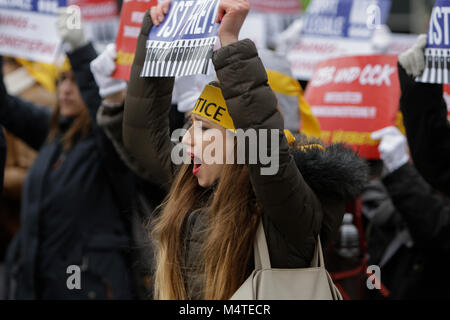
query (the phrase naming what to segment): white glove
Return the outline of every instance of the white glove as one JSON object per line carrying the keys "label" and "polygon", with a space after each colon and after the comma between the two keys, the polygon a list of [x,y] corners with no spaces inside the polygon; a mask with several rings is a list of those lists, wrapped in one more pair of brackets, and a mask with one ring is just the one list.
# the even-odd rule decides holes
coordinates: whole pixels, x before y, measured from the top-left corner
{"label": "white glove", "polygon": [[125,81],[117,79],[110,77],[116,68],[115,60],[117,55],[116,51],[116,47],[114,43],[112,43],[107,45],[106,49],[96,59],[91,62],[90,67],[97,84],[100,89],[99,93],[102,98],[112,95],[126,89],[127,85]]}
{"label": "white glove", "polygon": [[371,40],[372,50],[373,50],[375,54],[386,54],[388,51],[392,39],[392,35],[391,31],[388,26],[384,25],[381,25],[376,29],[375,30]]}
{"label": "white glove", "polygon": [[427,35],[422,33],[418,38],[414,46],[403,53],[399,55],[398,60],[400,64],[406,71],[408,75],[415,77],[420,76],[423,72],[425,68],[425,56],[424,51],[427,44]]}
{"label": "white glove", "polygon": [[74,6],[64,7],[58,9],[58,14],[57,27],[64,44],[68,46],[67,51],[72,52],[79,48],[85,46],[88,42],[85,36],[83,26],[81,15],[81,11],[78,7]]}
{"label": "white glove", "polygon": [[391,126],[372,133],[371,138],[374,140],[382,140],[378,147],[381,157],[388,171],[391,173],[400,168],[409,161],[409,157],[407,141],[406,137],[395,127]]}
{"label": "white glove", "polygon": [[301,35],[301,31],[303,27],[303,19],[297,19],[285,30],[276,37],[275,42],[276,51],[281,52],[286,54],[289,49],[299,41]]}

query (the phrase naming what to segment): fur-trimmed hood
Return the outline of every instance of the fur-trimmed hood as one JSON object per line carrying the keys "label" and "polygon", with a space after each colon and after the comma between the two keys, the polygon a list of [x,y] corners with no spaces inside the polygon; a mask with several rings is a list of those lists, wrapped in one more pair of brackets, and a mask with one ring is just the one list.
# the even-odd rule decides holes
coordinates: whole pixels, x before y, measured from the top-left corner
{"label": "fur-trimmed hood", "polygon": [[290,151],[300,171],[308,185],[312,188],[319,198],[324,197],[347,201],[359,196],[368,181],[368,167],[365,161],[362,159],[349,148],[341,144],[334,144],[327,147],[314,147],[318,142],[312,143],[301,143],[298,145],[311,145],[310,148],[301,149],[297,147],[291,147]]}

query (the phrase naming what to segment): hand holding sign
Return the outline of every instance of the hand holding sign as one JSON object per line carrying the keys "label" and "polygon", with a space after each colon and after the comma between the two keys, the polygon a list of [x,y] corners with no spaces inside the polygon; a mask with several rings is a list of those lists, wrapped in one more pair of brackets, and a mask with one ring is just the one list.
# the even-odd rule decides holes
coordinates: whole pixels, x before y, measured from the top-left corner
{"label": "hand holding sign", "polygon": [[82,22],[81,13],[80,9],[76,6],[71,6],[69,7],[62,7],[58,9],[58,16],[57,27],[63,41],[70,46],[69,51],[73,51],[89,43],[85,36]]}
{"label": "hand holding sign", "polygon": [[[238,41],[239,32],[244,22],[250,8],[249,0],[221,0],[219,4],[219,9],[216,21],[217,23],[221,23],[218,34],[221,41],[222,47]],[[168,12],[172,1],[168,0],[159,4],[151,9],[150,15],[154,25],[157,26],[165,20],[165,16]]]}
{"label": "hand holding sign", "polygon": [[423,34],[419,36],[415,45],[400,55],[398,59],[400,64],[405,70],[408,75],[416,77],[422,74],[425,67],[425,58],[424,51],[427,44],[427,35]]}
{"label": "hand holding sign", "polygon": [[221,45],[224,46],[231,44],[238,41],[239,33],[247,15],[250,9],[250,5],[248,0],[221,0],[219,4],[219,9],[217,18],[216,22],[221,24],[218,34],[221,42]]}
{"label": "hand holding sign", "polygon": [[165,17],[165,16],[168,12],[172,1],[171,0],[167,0],[167,1],[160,3],[156,6],[151,8],[150,15],[151,18],[154,25],[157,26],[164,21]]}
{"label": "hand holding sign", "polygon": [[117,57],[116,47],[114,43],[110,43],[106,48],[103,53],[99,55],[96,59],[91,62],[90,67],[96,82],[100,89],[99,93],[102,98],[107,98],[120,92],[126,89],[127,85],[125,81],[112,78],[111,74],[112,75],[116,68],[115,60]]}
{"label": "hand holding sign", "polygon": [[[220,25],[216,23],[220,0],[174,0],[163,2],[151,10],[150,17],[154,25],[150,32],[147,43],[147,53],[141,76],[146,77],[174,77],[198,74],[206,74],[213,52],[214,46],[217,40],[217,36]],[[232,23],[237,23],[235,19],[231,19]],[[230,35],[226,31],[224,35]]]}
{"label": "hand holding sign", "polygon": [[425,65],[423,73],[416,78],[417,82],[436,84],[450,84],[450,30],[449,26],[450,4],[450,0],[437,0],[431,14],[430,22],[425,53]]}

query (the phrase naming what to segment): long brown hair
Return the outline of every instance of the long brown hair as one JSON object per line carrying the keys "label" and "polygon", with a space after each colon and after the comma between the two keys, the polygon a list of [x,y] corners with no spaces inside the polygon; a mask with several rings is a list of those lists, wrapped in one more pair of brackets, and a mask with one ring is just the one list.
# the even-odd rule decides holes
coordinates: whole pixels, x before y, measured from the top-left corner
{"label": "long brown hair", "polygon": [[[68,150],[72,148],[78,139],[82,139],[87,136],[91,128],[91,121],[89,113],[86,106],[75,119],[71,126],[64,134],[61,138],[61,142],[64,150]],[[52,115],[50,125],[50,129],[49,134],[47,140],[50,141],[54,140],[60,133],[59,123],[60,115],[60,109],[59,104]]]}
{"label": "long brown hair", "polygon": [[197,209],[201,209],[203,214],[207,213],[207,222],[206,231],[201,233],[204,239],[202,248],[200,266],[205,275],[202,295],[204,299],[229,299],[245,280],[247,266],[253,253],[253,244],[258,224],[260,220],[260,211],[255,199],[250,182],[247,167],[243,165],[224,165],[220,178],[213,192],[207,192],[199,186],[196,178],[192,173],[192,165],[183,165],[176,177],[169,194],[165,201],[161,206],[162,212],[153,225],[153,236],[156,241],[155,299],[189,299],[182,273],[183,261],[183,248],[182,229],[188,214]]}

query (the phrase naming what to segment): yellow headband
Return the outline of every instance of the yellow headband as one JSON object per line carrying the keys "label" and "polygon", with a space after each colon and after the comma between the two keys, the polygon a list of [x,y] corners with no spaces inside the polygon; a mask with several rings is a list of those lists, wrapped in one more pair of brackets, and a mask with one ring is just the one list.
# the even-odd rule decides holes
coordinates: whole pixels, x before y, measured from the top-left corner
{"label": "yellow headband", "polygon": [[220,88],[211,85],[207,85],[198,99],[193,109],[192,113],[203,117],[221,126],[234,132],[236,131],[233,121],[228,111],[224,97]]}
{"label": "yellow headband", "polygon": [[59,77],[61,73],[67,71],[71,70],[70,63],[67,56],[62,64],[47,64],[35,62],[20,58],[16,58],[15,60],[26,69],[31,76],[41,85],[46,89],[51,92],[55,92],[56,88],[56,84]]}
{"label": "yellow headband", "polygon": [[[207,85],[198,99],[192,111],[193,114],[196,114],[209,120],[231,131],[236,132],[236,128],[230,115],[224,98],[221,89],[217,87],[211,85]],[[290,131],[286,129],[284,132],[287,139],[288,143],[294,142],[295,138]]]}

